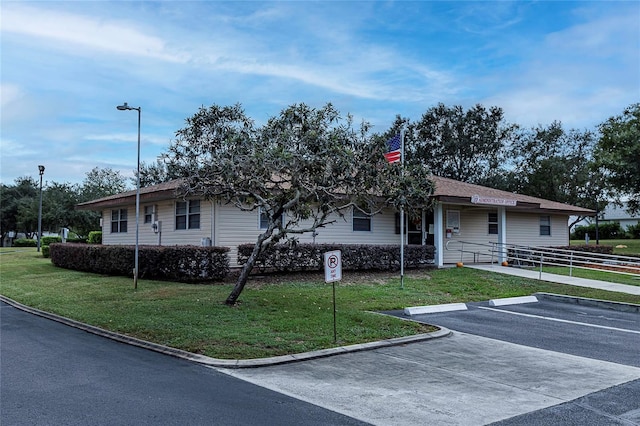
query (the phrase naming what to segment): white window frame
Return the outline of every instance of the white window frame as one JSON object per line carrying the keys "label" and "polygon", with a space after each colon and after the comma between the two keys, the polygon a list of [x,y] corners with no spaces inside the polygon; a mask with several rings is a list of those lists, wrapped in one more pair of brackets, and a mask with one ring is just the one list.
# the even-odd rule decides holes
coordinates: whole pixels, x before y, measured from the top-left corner
{"label": "white window frame", "polygon": [[[352,232],[373,232],[372,221],[372,216],[366,213],[360,209],[354,206],[352,209]],[[356,221],[363,224],[368,222],[368,229],[356,229]]]}
{"label": "white window frame", "polygon": [[153,205],[148,205],[144,206],[144,222],[142,223],[148,224],[153,222],[153,219],[155,211],[155,206]]}
{"label": "white window frame", "polygon": [[[488,212],[487,216],[488,220],[488,235],[498,235],[499,233],[499,216],[497,212]],[[495,216],[495,220],[492,220],[492,215]],[[494,231],[495,229],[495,232],[491,232]]]}
{"label": "white window frame", "polygon": [[[552,220],[550,215],[541,215],[539,218],[539,232],[540,236],[549,236],[549,238],[552,234]],[[545,232],[542,232],[544,228]]]}
{"label": "white window frame", "polygon": [[[186,200],[184,201],[177,201],[175,205],[175,223],[174,221],[175,230],[183,230],[200,229],[201,211],[201,205],[200,200]],[[184,217],[184,227],[178,227],[178,220],[179,216],[180,218]],[[178,213],[178,209],[180,204],[184,205],[184,212]],[[197,216],[197,227],[194,223]]]}
{"label": "white window frame", "polygon": [[[128,209],[112,209],[111,212],[111,217],[110,224],[111,222],[110,233],[127,233],[128,227]],[[114,220],[114,214],[118,216]],[[116,229],[114,232],[114,225],[116,225]]]}

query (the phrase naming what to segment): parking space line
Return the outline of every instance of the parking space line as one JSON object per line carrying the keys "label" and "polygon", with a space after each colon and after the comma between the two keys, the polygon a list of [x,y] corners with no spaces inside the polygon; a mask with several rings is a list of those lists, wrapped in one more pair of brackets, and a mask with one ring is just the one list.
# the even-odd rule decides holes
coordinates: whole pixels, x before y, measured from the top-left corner
{"label": "parking space line", "polygon": [[503,313],[541,319],[558,322],[576,325],[588,326],[588,327],[605,329],[614,331],[627,332],[627,333],[640,334],[640,331],[625,329],[620,328],[587,323],[568,320],[550,317],[536,315],[509,311],[487,307],[477,306],[478,309],[482,309],[487,310]]}

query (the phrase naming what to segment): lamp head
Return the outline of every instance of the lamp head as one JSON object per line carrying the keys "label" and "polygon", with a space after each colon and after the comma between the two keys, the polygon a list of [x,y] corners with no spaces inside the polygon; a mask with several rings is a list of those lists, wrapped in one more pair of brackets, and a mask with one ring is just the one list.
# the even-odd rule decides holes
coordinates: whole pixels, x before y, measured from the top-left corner
{"label": "lamp head", "polygon": [[45,170],[45,166],[43,165],[38,165],[39,173],[40,175],[44,175],[43,174]]}
{"label": "lamp head", "polygon": [[129,107],[127,102],[126,102],[122,105],[117,106],[117,109],[121,111],[133,109],[130,107]]}

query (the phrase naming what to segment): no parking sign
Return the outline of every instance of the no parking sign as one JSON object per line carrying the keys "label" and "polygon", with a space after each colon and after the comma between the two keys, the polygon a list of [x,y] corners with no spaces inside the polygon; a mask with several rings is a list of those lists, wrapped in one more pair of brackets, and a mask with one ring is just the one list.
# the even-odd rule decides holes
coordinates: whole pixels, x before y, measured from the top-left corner
{"label": "no parking sign", "polygon": [[341,253],[340,249],[335,251],[324,252],[325,276],[325,282],[329,283],[330,282],[340,281],[342,277],[342,273],[341,268],[342,264],[341,259]]}

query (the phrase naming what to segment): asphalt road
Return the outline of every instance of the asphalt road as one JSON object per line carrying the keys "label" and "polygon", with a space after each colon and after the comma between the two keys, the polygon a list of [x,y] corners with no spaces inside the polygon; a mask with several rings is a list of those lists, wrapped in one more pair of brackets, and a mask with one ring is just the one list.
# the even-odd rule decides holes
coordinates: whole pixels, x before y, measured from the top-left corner
{"label": "asphalt road", "polygon": [[20,311],[1,302],[0,310],[0,424],[5,425],[280,425],[355,425],[364,424],[351,418],[220,373],[210,368],[143,349],[119,343]]}

